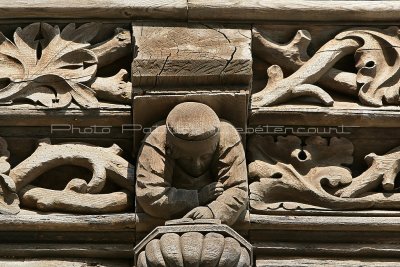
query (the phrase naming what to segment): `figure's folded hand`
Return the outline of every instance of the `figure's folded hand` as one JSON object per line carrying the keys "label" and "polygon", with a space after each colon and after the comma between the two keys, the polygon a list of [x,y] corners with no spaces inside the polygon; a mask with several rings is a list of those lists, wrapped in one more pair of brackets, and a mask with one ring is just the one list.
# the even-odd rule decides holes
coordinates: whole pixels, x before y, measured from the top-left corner
{"label": "figure's folded hand", "polygon": [[196,219],[213,219],[214,217],[214,216],[210,208],[206,207],[197,207],[193,209],[184,216],[184,218],[191,218],[195,220]]}
{"label": "figure's folded hand", "polygon": [[198,196],[199,201],[200,205],[204,205],[214,200],[223,193],[224,189],[223,188],[223,184],[219,182],[215,182],[205,186],[199,191]]}

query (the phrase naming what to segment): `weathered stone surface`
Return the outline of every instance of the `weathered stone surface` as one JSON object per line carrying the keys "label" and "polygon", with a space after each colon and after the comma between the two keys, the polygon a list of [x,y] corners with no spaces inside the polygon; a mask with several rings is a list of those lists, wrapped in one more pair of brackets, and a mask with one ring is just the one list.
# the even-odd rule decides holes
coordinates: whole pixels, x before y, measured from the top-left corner
{"label": "weathered stone surface", "polygon": [[8,259],[0,259],[0,265],[3,267],[57,267],[61,266],[66,267],[88,267],[92,266],[103,267],[131,267],[128,261],[115,260],[93,259],[85,259],[87,260],[79,259],[72,259],[68,260],[64,259],[56,260],[58,259],[25,259],[21,260],[15,259],[12,260]]}
{"label": "weathered stone surface", "polygon": [[335,24],[345,22],[349,22],[357,23],[360,21],[369,23],[374,22],[384,22],[393,21],[397,22],[397,12],[400,8],[400,4],[396,1],[367,1],[359,0],[347,1],[345,6],[342,0],[320,0],[316,1],[276,0],[263,1],[257,0],[216,0],[211,2],[207,0],[188,0],[188,14],[189,20],[198,21],[218,21],[241,22],[253,23],[255,22],[275,24],[286,23],[294,24],[305,23],[312,21],[330,23]]}
{"label": "weathered stone surface", "polygon": [[[136,94],[143,90],[166,90],[165,87],[182,88],[192,87],[196,91],[195,86],[211,86],[250,85],[252,73],[252,61],[250,49],[251,39],[251,32],[248,27],[199,24],[134,23],[133,27],[134,43],[136,52],[132,67],[132,79]],[[213,90],[220,88],[209,88]],[[228,88],[225,90],[233,90]]]}

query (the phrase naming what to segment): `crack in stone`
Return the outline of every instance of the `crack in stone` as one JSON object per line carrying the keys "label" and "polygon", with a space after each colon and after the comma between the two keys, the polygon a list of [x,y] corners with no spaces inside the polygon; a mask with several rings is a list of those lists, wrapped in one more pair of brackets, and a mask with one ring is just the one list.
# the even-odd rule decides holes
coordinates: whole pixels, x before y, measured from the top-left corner
{"label": "crack in stone", "polygon": [[169,58],[171,55],[171,53],[169,53],[169,54],[166,58],[160,71],[156,76],[155,85],[154,83],[154,88],[157,87],[158,82],[159,78],[159,77],[162,73],[164,70]]}
{"label": "crack in stone", "polygon": [[221,77],[222,75],[222,74],[231,62],[232,61],[235,54],[237,50],[237,48],[235,45],[234,50],[231,55],[229,59],[227,61],[223,69],[221,70],[220,75]]}

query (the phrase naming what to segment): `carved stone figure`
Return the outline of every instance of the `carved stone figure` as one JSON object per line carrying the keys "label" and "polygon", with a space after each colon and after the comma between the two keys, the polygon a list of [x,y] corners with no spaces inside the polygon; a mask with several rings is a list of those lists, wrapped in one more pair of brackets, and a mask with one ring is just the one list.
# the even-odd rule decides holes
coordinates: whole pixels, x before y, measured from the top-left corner
{"label": "carved stone figure", "polygon": [[165,122],[161,122],[155,125],[153,131],[145,137],[143,144],[138,154],[136,181],[136,193],[137,201],[145,212],[155,217],[167,219],[185,217],[196,219],[204,218],[209,219],[213,218],[220,219],[223,223],[231,225],[245,212],[247,204],[247,175],[245,155],[239,134],[231,124],[220,120],[213,110],[204,104],[192,102],[186,102],[178,105],[170,112]]}
{"label": "carved stone figure", "polygon": [[102,43],[94,44],[89,43],[98,33],[101,27],[100,23],[86,23],[76,29],[74,22],[66,25],[61,31],[59,27],[44,23],[34,23],[22,28],[16,28],[12,42],[0,32],[0,78],[1,82],[0,97],[0,102],[12,102],[19,99],[28,99],[50,108],[63,108],[69,105],[73,99],[82,108],[95,108],[99,105],[98,98],[123,103],[130,103],[131,95],[131,83],[123,80],[127,73],[124,69],[114,77],[96,77],[96,72],[100,67],[109,64],[130,53],[130,46],[131,40],[129,30],[116,29],[115,37]]}
{"label": "carved stone figure", "polygon": [[[353,96],[357,96],[362,104],[370,106],[400,105],[399,95],[400,81],[399,77],[400,65],[400,56],[399,47],[400,43],[398,27],[390,27],[386,29],[368,28],[354,28],[341,32],[323,46],[310,58],[306,51],[312,37],[306,30],[300,30],[289,44],[277,44],[270,40],[256,29],[254,33],[255,54],[272,65],[268,69],[268,83],[264,89],[252,96],[252,107],[259,107],[279,104],[300,96],[311,96],[319,100],[325,105],[331,106],[335,102],[325,89],[342,93]],[[333,68],[336,63],[344,57],[353,54],[356,64],[357,74],[340,70]],[[293,73],[289,76],[284,78],[282,69]],[[321,82],[324,89],[314,83]]]}
{"label": "carved stone figure", "polygon": [[395,187],[395,179],[399,172],[400,155],[398,147],[381,156],[372,153],[364,157],[370,167],[360,175],[353,178],[351,171],[347,168],[353,161],[353,144],[347,139],[334,137],[329,140],[319,137],[310,137],[305,139],[305,143],[303,146],[301,139],[294,136],[280,137],[274,142],[273,137],[256,135],[251,137],[248,144],[249,154],[249,178],[253,181],[250,185],[250,207],[258,213],[280,208],[289,209],[321,209],[344,210],[377,209],[400,209],[400,196]]}
{"label": "carved stone figure", "polygon": [[164,267],[168,266],[181,267],[199,266],[208,267],[212,266],[231,267],[248,267],[252,266],[252,248],[250,244],[238,234],[226,225],[222,225],[216,220],[198,219],[200,220],[182,219],[183,220],[168,221],[165,226],[158,227],[153,231],[135,247],[135,267],[148,267],[157,266]]}
{"label": "carved stone figure", "polygon": [[[133,166],[127,161],[118,155],[123,151],[116,145],[106,148],[80,143],[67,143],[52,145],[48,139],[40,140],[39,145],[35,152],[29,157],[11,170],[9,175],[15,183],[17,191],[21,199],[21,203],[25,207],[37,210],[46,211],[56,211],[89,214],[96,214],[127,211],[132,205],[133,201],[130,195],[134,192],[133,181]],[[73,165],[83,167],[92,171],[93,175],[90,181],[86,183],[85,179],[71,177],[70,181],[62,191],[39,187],[32,184],[39,176],[50,170],[63,165]],[[123,189],[113,192],[103,192],[107,180],[110,180]]]}

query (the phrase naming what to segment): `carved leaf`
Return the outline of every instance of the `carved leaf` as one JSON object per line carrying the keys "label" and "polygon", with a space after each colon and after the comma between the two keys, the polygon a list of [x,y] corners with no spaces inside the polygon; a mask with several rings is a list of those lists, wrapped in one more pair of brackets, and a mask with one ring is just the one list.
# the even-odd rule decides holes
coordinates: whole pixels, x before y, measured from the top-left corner
{"label": "carved leaf", "polygon": [[290,135],[286,137],[279,136],[275,142],[272,136],[265,136],[255,135],[250,138],[249,145],[250,161],[257,160],[274,164],[278,162],[292,165],[300,174],[305,175],[314,167],[335,166],[345,166],[351,164],[353,160],[353,145],[348,139],[334,137],[329,140],[318,136],[310,137],[306,138],[303,146],[301,139],[295,136]]}
{"label": "carved leaf", "polygon": [[4,139],[0,137],[0,214],[16,214],[20,212],[19,204],[20,204],[18,196],[16,193],[16,186],[14,182],[7,174],[10,170],[10,165],[8,161],[10,154],[7,147],[7,143]]}
{"label": "carved leaf", "polygon": [[[399,209],[400,203],[399,189],[395,181],[400,171],[400,147],[396,147],[382,156],[371,153],[364,157],[370,167],[358,176],[353,178],[351,173],[348,169],[340,166],[350,164],[353,160],[352,156],[353,146],[349,141],[343,138],[331,138],[329,144],[327,139],[316,137],[307,138],[301,148],[296,148],[300,142],[294,137],[285,137],[275,142],[270,137],[252,136],[249,141],[249,177],[253,181],[250,185],[250,205],[253,211],[263,212],[282,208],[287,209],[305,209],[326,208],[334,210],[385,209]],[[286,152],[293,150],[289,157]],[[301,165],[298,161],[303,161]]]}
{"label": "carved leaf", "polygon": [[[80,105],[87,108],[97,107],[98,102],[93,91],[82,83],[92,80],[95,76],[97,68],[97,57],[91,50],[87,49],[90,45],[89,41],[96,36],[100,25],[96,23],[88,23],[76,28],[74,23],[69,24],[60,32],[59,26],[52,26],[46,23],[34,23],[22,29],[18,28],[14,34],[14,43],[0,33],[0,79],[10,79],[10,84],[0,90],[0,101],[8,101],[20,98],[27,98],[39,102],[48,107],[57,108],[65,107],[71,102],[72,98]],[[37,97],[37,93],[49,95],[51,97]],[[39,31],[43,38],[38,42]],[[49,89],[44,91],[44,87]]]}
{"label": "carved leaf", "polygon": [[340,34],[335,38],[340,39],[350,38],[362,40],[363,44],[355,53],[356,66],[358,70],[357,77],[357,82],[362,84],[359,93],[359,99],[363,104],[375,106],[382,106],[384,101],[390,104],[400,104],[399,94],[400,84],[400,52],[399,27],[390,27],[384,30],[374,29],[351,29]]}
{"label": "carved leaf", "polygon": [[346,208],[347,203],[332,194],[344,185],[351,184],[352,176],[349,170],[343,167],[353,162],[353,145],[348,139],[335,137],[328,139],[317,136],[308,137],[303,141],[298,137],[294,136],[278,137],[276,141],[270,136],[253,135],[249,140],[248,148],[249,152],[249,176],[254,182],[250,184],[250,205],[255,210],[271,210],[280,208],[291,209],[314,209],[319,207],[332,208],[336,206]]}

